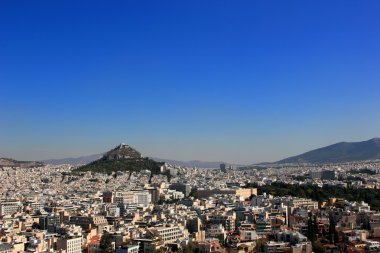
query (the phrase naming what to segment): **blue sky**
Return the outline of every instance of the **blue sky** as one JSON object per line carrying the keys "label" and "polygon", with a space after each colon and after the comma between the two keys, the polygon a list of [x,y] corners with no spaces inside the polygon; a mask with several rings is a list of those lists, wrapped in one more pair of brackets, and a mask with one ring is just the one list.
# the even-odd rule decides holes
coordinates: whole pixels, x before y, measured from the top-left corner
{"label": "blue sky", "polygon": [[122,142],[127,142],[148,156],[187,160],[193,159],[248,163],[276,160],[340,141],[358,141],[380,136],[380,24],[380,1],[136,1],[17,1],[7,0],[0,3],[0,156],[25,160],[70,157],[103,152]]}

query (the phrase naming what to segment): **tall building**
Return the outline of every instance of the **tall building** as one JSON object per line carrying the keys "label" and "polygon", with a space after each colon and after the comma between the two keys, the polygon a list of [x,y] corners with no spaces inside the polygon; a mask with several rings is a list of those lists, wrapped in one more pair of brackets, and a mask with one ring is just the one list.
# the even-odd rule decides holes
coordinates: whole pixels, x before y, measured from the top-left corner
{"label": "tall building", "polygon": [[224,164],[220,164],[220,171],[226,173],[227,172],[226,168],[226,164],[222,163]]}
{"label": "tall building", "polygon": [[314,171],[310,172],[310,175],[311,179],[316,179],[331,180],[335,180],[337,175],[336,176],[336,172],[333,170],[324,170],[320,171]]}
{"label": "tall building", "polygon": [[333,170],[326,170],[322,171],[322,176],[321,174],[322,179],[327,180],[335,180],[336,178],[336,172]]}
{"label": "tall building", "polygon": [[157,187],[147,187],[143,189],[147,190],[151,195],[151,202],[155,204],[158,202],[160,196],[159,195],[159,191]]}

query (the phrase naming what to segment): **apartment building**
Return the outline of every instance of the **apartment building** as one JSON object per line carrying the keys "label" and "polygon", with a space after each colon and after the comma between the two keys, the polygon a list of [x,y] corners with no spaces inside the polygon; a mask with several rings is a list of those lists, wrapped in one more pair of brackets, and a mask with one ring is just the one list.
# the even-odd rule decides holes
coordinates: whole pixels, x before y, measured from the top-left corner
{"label": "apartment building", "polygon": [[5,201],[0,203],[0,216],[9,215],[11,215],[20,211],[21,211],[22,207],[22,205],[20,201]]}
{"label": "apartment building", "polygon": [[184,229],[179,227],[178,225],[173,225],[169,226],[165,226],[152,228],[150,230],[152,234],[156,236],[165,244],[174,242],[178,239],[182,238],[184,235]]}
{"label": "apartment building", "polygon": [[68,237],[66,238],[62,237],[64,238],[59,238],[57,241],[57,251],[60,253],[82,253],[82,244],[83,242],[82,237]]}

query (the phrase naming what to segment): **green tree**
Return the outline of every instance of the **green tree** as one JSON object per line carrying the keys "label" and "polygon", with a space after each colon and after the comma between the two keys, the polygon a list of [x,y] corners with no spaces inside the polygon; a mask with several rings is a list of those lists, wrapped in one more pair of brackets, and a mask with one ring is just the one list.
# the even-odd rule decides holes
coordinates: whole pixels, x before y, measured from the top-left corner
{"label": "green tree", "polygon": [[114,251],[112,243],[111,235],[107,232],[106,233],[105,231],[100,240],[100,246],[99,244],[100,252],[103,253],[113,253]]}
{"label": "green tree", "polygon": [[312,242],[316,241],[317,237],[316,235],[315,224],[315,218],[313,222],[312,213],[309,213],[308,226],[307,235],[308,239]]}
{"label": "green tree", "polygon": [[221,235],[217,235],[219,236],[217,237],[221,245],[221,246],[225,246],[225,242],[224,235],[223,234],[219,234]]}
{"label": "green tree", "polygon": [[256,242],[256,248],[257,252],[264,252],[264,246],[265,248],[266,241],[262,239],[258,239]]}
{"label": "green tree", "polygon": [[197,249],[195,245],[191,242],[189,243],[184,247],[183,247],[181,252],[184,253],[192,253],[196,252]]}
{"label": "green tree", "polygon": [[325,253],[326,251],[324,247],[322,246],[320,242],[313,242],[312,244],[312,248],[314,253]]}
{"label": "green tree", "polygon": [[316,237],[317,237],[317,236],[319,233],[319,229],[317,220],[317,216],[315,215],[314,214],[313,223],[313,230]]}
{"label": "green tree", "polygon": [[338,239],[338,234],[336,230],[336,223],[332,214],[330,214],[329,219],[329,238],[330,242],[334,244],[334,243],[338,243],[339,237]]}

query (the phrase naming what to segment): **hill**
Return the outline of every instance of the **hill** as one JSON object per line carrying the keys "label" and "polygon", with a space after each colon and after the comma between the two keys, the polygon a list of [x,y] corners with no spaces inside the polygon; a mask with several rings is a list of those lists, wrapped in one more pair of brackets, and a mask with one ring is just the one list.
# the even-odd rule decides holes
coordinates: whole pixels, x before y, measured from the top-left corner
{"label": "hill", "polygon": [[[173,165],[185,167],[209,168],[219,168],[220,164],[223,163],[228,164],[228,163],[221,161],[201,161],[197,160],[185,161],[166,159],[159,158],[153,157],[149,158],[157,162],[165,162],[170,164]],[[85,165],[90,163],[101,158],[105,153],[100,153],[102,154],[97,154],[85,156],[70,158],[52,159],[46,160],[41,161],[46,164],[57,165],[67,164],[76,165]]]}
{"label": "hill", "polygon": [[113,149],[105,153],[101,158],[81,167],[77,168],[76,171],[81,172],[89,171],[96,172],[106,173],[118,171],[133,171],[150,170],[152,174],[160,174],[160,169],[163,164],[155,161],[151,159],[142,157],[140,152],[125,144],[121,144]]}
{"label": "hill", "polygon": [[336,163],[358,161],[369,160],[373,160],[380,159],[380,138],[374,138],[369,140],[360,142],[342,142],[310,151],[302,154],[284,159],[277,162],[278,163]]}
{"label": "hill", "polygon": [[5,167],[17,167],[26,168],[37,167],[41,167],[45,165],[41,162],[31,161],[18,161],[13,159],[5,158],[0,158],[0,168]]}

